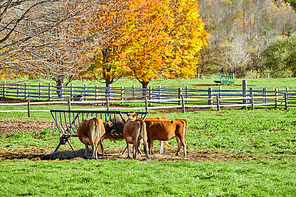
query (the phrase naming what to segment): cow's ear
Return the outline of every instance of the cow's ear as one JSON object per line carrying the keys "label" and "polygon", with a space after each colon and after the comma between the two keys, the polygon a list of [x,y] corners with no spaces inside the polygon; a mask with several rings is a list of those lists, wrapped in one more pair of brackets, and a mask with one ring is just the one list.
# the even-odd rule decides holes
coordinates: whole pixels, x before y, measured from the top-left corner
{"label": "cow's ear", "polygon": [[133,113],[133,117],[137,117],[138,115],[136,112],[134,115]]}

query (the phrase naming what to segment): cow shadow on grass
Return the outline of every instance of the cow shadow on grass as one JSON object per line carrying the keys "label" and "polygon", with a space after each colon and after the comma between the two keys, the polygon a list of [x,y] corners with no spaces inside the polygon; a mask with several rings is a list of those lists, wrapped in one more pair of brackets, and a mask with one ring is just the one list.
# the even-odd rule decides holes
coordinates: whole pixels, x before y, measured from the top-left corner
{"label": "cow shadow on grass", "polygon": [[[0,150],[0,160],[4,160],[23,159],[28,159],[36,161],[41,160],[62,160],[66,159],[71,160],[75,160],[92,159],[92,151],[89,151],[87,159],[84,155],[85,153],[85,149],[81,149],[73,151],[71,150],[61,150],[54,152],[50,149],[7,149],[3,150],[4,149]],[[98,153],[99,160],[100,158],[109,157],[115,157],[113,156],[117,155],[111,152],[105,152],[105,156],[102,156],[101,152]],[[117,154],[118,157],[121,155]]]}
{"label": "cow shadow on grass", "polygon": [[[42,160],[65,160],[63,159],[72,160],[89,160],[93,159],[92,156],[92,150],[89,151],[87,157],[85,157],[85,149],[81,149],[79,150],[74,150],[76,151],[69,150],[59,151],[47,154],[39,154],[33,155],[34,158]],[[118,159],[121,155],[108,152],[105,152],[104,157],[100,151],[98,153],[98,159],[105,159],[109,157],[118,157]]]}

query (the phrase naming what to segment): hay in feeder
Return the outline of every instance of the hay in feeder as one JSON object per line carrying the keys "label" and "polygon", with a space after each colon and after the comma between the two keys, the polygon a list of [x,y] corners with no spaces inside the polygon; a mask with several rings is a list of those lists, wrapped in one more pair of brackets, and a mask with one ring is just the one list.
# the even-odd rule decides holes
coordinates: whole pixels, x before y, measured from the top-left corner
{"label": "hay in feeder", "polygon": [[[106,134],[106,137],[104,138],[112,140],[115,142],[117,140],[122,140],[124,139],[123,132],[124,125],[128,118],[125,114],[122,114],[122,117],[118,114],[117,113],[113,119],[111,119],[111,121],[113,125],[114,130],[115,128],[115,132]],[[123,116],[123,120],[122,118]]]}

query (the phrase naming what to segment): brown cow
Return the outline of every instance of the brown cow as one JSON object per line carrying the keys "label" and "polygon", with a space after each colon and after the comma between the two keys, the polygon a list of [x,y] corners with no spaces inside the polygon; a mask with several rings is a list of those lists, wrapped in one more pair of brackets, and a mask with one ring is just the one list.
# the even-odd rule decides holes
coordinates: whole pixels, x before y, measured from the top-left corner
{"label": "brown cow", "polygon": [[176,119],[172,120],[152,121],[146,121],[146,126],[148,137],[149,154],[153,154],[153,141],[156,140],[167,141],[175,137],[177,138],[178,146],[177,154],[175,155],[178,155],[181,149],[181,146],[183,146],[184,152],[184,156],[186,156],[186,142],[185,137],[186,139],[187,128],[186,121],[183,119]]}
{"label": "brown cow", "polygon": [[137,154],[140,141],[143,139],[144,146],[144,150],[146,154],[147,159],[148,158],[147,141],[147,136],[146,125],[144,121],[142,120],[136,119],[137,115],[136,113],[132,111],[133,112],[128,113],[128,117],[127,121],[124,126],[123,131],[123,135],[126,141],[127,145],[128,155],[128,159],[130,156],[130,143],[133,144],[133,158],[135,159]]}
{"label": "brown cow", "polygon": [[[161,116],[157,117],[147,117],[146,116],[145,121],[149,121],[162,120],[169,120],[164,116]],[[164,153],[163,152],[163,141],[159,141],[160,143],[159,155],[160,154]],[[167,141],[165,142],[168,147],[170,147],[170,146]]]}
{"label": "brown cow", "polygon": [[99,143],[100,143],[102,151],[102,155],[104,156],[104,148],[102,142],[102,136],[104,135],[105,131],[105,127],[102,119],[100,119],[96,117],[90,117],[86,119],[79,125],[78,132],[78,137],[80,141],[84,144],[85,144],[85,157],[87,157],[88,149],[88,145],[91,145],[93,151],[92,158],[98,159],[97,152],[98,152],[97,148]]}
{"label": "brown cow", "polygon": [[[162,117],[146,117],[145,119],[145,123],[146,121],[161,120],[169,120],[164,116],[160,116]],[[159,154],[162,154],[163,152],[163,143],[164,142],[160,141],[159,140],[160,144]],[[126,152],[127,148],[128,147],[126,147],[122,154],[122,155]],[[141,154],[140,148],[139,148],[138,149],[138,153]],[[140,144],[144,143],[142,141],[142,139],[139,144],[139,147],[140,147]],[[170,147],[170,146],[166,141],[167,146]],[[141,118],[138,118],[139,121]]]}

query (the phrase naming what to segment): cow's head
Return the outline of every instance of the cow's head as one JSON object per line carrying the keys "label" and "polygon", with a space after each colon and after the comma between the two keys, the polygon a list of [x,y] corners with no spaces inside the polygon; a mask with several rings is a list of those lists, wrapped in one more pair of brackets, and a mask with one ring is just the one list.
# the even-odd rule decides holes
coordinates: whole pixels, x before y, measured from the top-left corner
{"label": "cow's head", "polygon": [[128,113],[128,118],[132,120],[136,120],[136,118],[138,114],[133,111],[132,111]]}
{"label": "cow's head", "polygon": [[104,121],[104,126],[107,134],[112,134],[116,132],[115,128],[114,127],[114,126],[110,120],[105,122]]}

